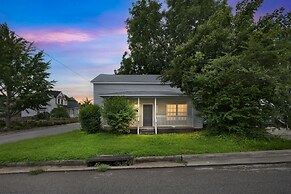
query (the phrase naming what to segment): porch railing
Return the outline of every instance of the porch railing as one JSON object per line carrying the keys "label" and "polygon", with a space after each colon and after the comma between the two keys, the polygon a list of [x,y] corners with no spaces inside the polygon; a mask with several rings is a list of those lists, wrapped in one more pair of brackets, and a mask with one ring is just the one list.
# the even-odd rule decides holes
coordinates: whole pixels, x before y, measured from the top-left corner
{"label": "porch railing", "polygon": [[[173,116],[161,115],[157,115],[157,124],[158,128],[160,126],[192,126],[193,124],[193,118],[188,116]],[[136,118],[132,124],[130,125],[133,127],[137,127],[138,123],[137,120],[137,116]]]}
{"label": "porch railing", "polygon": [[192,126],[192,118],[188,116],[171,116],[161,115],[157,115],[157,125],[160,126]]}

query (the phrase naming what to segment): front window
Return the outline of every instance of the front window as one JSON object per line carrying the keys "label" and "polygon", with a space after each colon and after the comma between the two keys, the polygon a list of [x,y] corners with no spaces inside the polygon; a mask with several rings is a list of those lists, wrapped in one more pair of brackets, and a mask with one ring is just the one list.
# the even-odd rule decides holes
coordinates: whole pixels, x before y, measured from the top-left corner
{"label": "front window", "polygon": [[167,104],[167,120],[186,120],[187,116],[187,104]]}

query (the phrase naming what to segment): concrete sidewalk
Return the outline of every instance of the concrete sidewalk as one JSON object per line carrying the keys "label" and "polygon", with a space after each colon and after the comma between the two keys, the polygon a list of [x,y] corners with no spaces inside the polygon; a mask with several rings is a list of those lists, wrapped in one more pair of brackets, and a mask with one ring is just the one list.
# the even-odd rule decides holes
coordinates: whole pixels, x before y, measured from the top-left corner
{"label": "concrete sidewalk", "polygon": [[0,144],[2,144],[19,141],[20,140],[31,139],[37,137],[41,137],[59,134],[73,131],[79,129],[80,129],[80,123],[73,123],[71,124],[61,125],[45,127],[35,128],[22,131],[14,131],[10,132],[0,133]]}
{"label": "concrete sidewalk", "polygon": [[[135,164],[130,166],[111,166],[108,168],[112,170],[129,169],[140,169],[161,168],[184,167],[195,167],[218,166],[245,165],[268,164],[291,163],[291,150],[278,150],[276,151],[269,151],[247,152],[236,153],[214,154],[181,155],[176,156],[162,157],[150,157],[136,158]],[[49,172],[55,172],[78,171],[85,171],[96,170],[96,167],[87,167],[84,165],[80,165],[66,166],[66,161],[54,162],[59,165],[50,166],[43,162],[41,166],[19,166],[15,165],[14,167],[0,167],[0,174],[21,173],[27,173],[33,170],[40,169]],[[85,163],[84,161],[71,161],[70,164]]]}

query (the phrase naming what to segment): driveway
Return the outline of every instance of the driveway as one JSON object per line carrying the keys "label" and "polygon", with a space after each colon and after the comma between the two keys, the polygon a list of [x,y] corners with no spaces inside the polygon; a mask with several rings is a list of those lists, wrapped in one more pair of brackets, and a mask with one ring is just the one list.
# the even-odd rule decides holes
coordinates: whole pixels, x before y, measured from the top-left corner
{"label": "driveway", "polygon": [[25,131],[11,132],[0,134],[0,144],[2,144],[19,141],[20,140],[31,139],[36,137],[40,137],[53,135],[60,134],[64,133],[69,132],[80,129],[80,124],[78,123],[72,123],[74,124],[60,125],[56,126],[46,127],[37,128]]}

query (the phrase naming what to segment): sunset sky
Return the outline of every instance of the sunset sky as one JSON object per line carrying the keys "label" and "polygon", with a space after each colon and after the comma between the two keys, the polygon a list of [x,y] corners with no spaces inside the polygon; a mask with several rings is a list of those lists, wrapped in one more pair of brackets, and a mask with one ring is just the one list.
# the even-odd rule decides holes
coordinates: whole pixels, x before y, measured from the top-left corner
{"label": "sunset sky", "polygon": [[[46,60],[51,60],[50,78],[57,81],[54,89],[63,91],[66,94],[80,100],[86,97],[92,98],[92,86],[90,82],[93,78],[102,73],[113,74],[114,69],[118,69],[123,54],[127,49],[127,35],[124,22],[129,15],[128,10],[134,0],[87,0],[83,1],[79,0],[16,0],[12,1],[4,0],[0,0],[0,23],[7,23],[11,30],[28,40],[33,41],[35,46],[39,49],[43,50],[50,56],[46,56]],[[291,8],[291,0],[266,0],[258,12],[257,17],[281,7],[285,7],[289,12]],[[238,0],[229,0],[229,4],[234,6]]]}

